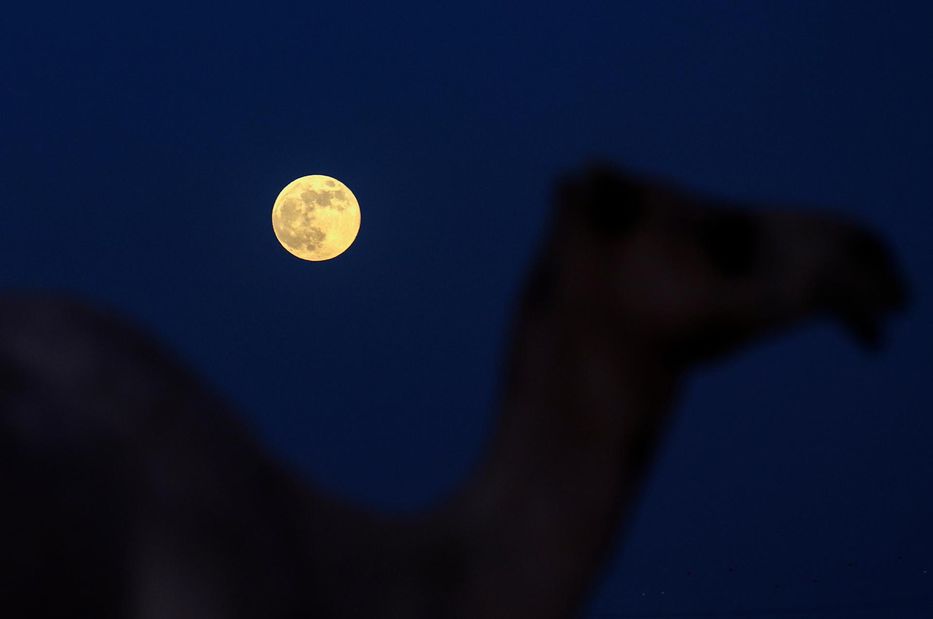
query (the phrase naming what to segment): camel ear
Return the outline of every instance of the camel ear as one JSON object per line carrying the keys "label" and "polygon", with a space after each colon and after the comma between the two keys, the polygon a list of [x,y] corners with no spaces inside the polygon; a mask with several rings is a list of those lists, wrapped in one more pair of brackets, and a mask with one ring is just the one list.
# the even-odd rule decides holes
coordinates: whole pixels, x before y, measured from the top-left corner
{"label": "camel ear", "polygon": [[644,184],[612,167],[600,165],[592,166],[580,175],[564,179],[558,184],[556,197],[559,210],[573,221],[580,220],[597,235],[606,238],[620,238],[633,229],[644,213]]}

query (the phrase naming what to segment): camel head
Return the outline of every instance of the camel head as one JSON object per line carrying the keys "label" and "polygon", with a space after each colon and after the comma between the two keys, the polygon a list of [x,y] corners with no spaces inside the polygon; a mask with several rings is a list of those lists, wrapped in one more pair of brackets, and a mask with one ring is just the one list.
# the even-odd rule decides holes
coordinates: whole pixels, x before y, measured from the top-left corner
{"label": "camel head", "polygon": [[[557,212],[531,300],[558,305],[581,325],[607,338],[623,338],[627,346],[638,345],[678,364],[690,364],[726,353],[748,340],[810,317],[833,316],[870,348],[878,344],[884,316],[905,304],[905,289],[887,249],[873,233],[847,220],[827,215],[750,207],[702,197],[664,184],[642,180],[610,167],[597,167],[560,182],[556,194]],[[542,285],[541,273],[546,273],[547,286]]]}

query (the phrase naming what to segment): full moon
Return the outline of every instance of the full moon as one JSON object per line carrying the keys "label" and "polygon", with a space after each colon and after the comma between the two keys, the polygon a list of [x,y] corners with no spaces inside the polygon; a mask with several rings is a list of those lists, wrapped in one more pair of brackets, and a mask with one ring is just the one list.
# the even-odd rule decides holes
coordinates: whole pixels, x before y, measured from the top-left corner
{"label": "full moon", "polygon": [[298,178],[286,185],[275,200],[272,211],[272,226],[277,239],[285,249],[298,258],[311,261],[322,261],[332,259],[347,250],[354,241],[360,228],[361,215],[358,202],[350,189],[337,179],[322,175],[311,175]]}

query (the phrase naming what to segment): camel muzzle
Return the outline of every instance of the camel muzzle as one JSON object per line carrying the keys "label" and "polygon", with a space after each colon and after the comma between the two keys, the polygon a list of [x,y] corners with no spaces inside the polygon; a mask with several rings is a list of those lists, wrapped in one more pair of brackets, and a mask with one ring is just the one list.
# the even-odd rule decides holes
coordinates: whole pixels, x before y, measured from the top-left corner
{"label": "camel muzzle", "polygon": [[846,329],[864,349],[872,351],[880,349],[883,343],[884,322],[890,314],[906,309],[909,301],[909,290],[901,272],[886,244],[876,235],[860,228],[848,231],[841,245],[840,260],[832,271],[827,284],[821,287],[820,296]]}

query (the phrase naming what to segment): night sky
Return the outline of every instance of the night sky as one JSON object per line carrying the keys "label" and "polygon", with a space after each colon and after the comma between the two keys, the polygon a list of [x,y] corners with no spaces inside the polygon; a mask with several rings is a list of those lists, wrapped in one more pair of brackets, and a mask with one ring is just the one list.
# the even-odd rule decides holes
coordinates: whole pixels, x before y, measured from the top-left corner
{"label": "night sky", "polygon": [[[19,3],[0,17],[0,286],[65,291],[122,311],[155,334],[233,403],[273,451],[323,487],[382,509],[412,510],[438,500],[471,472],[494,413],[504,339],[518,285],[546,222],[553,179],[598,157],[718,196],[830,208],[872,225],[893,244],[912,284],[914,304],[892,323],[885,352],[866,357],[833,324],[815,323],[694,375],[623,547],[618,548],[590,603],[591,616],[734,616],[923,617],[933,608],[933,301],[929,298],[933,258],[933,5],[926,3],[809,2],[479,3],[261,3],[208,10],[189,3],[90,8],[84,3]],[[293,178],[314,173],[337,176],[355,192],[362,208],[362,228],[354,247],[331,263],[302,263],[278,246],[269,215],[277,192]]]}

